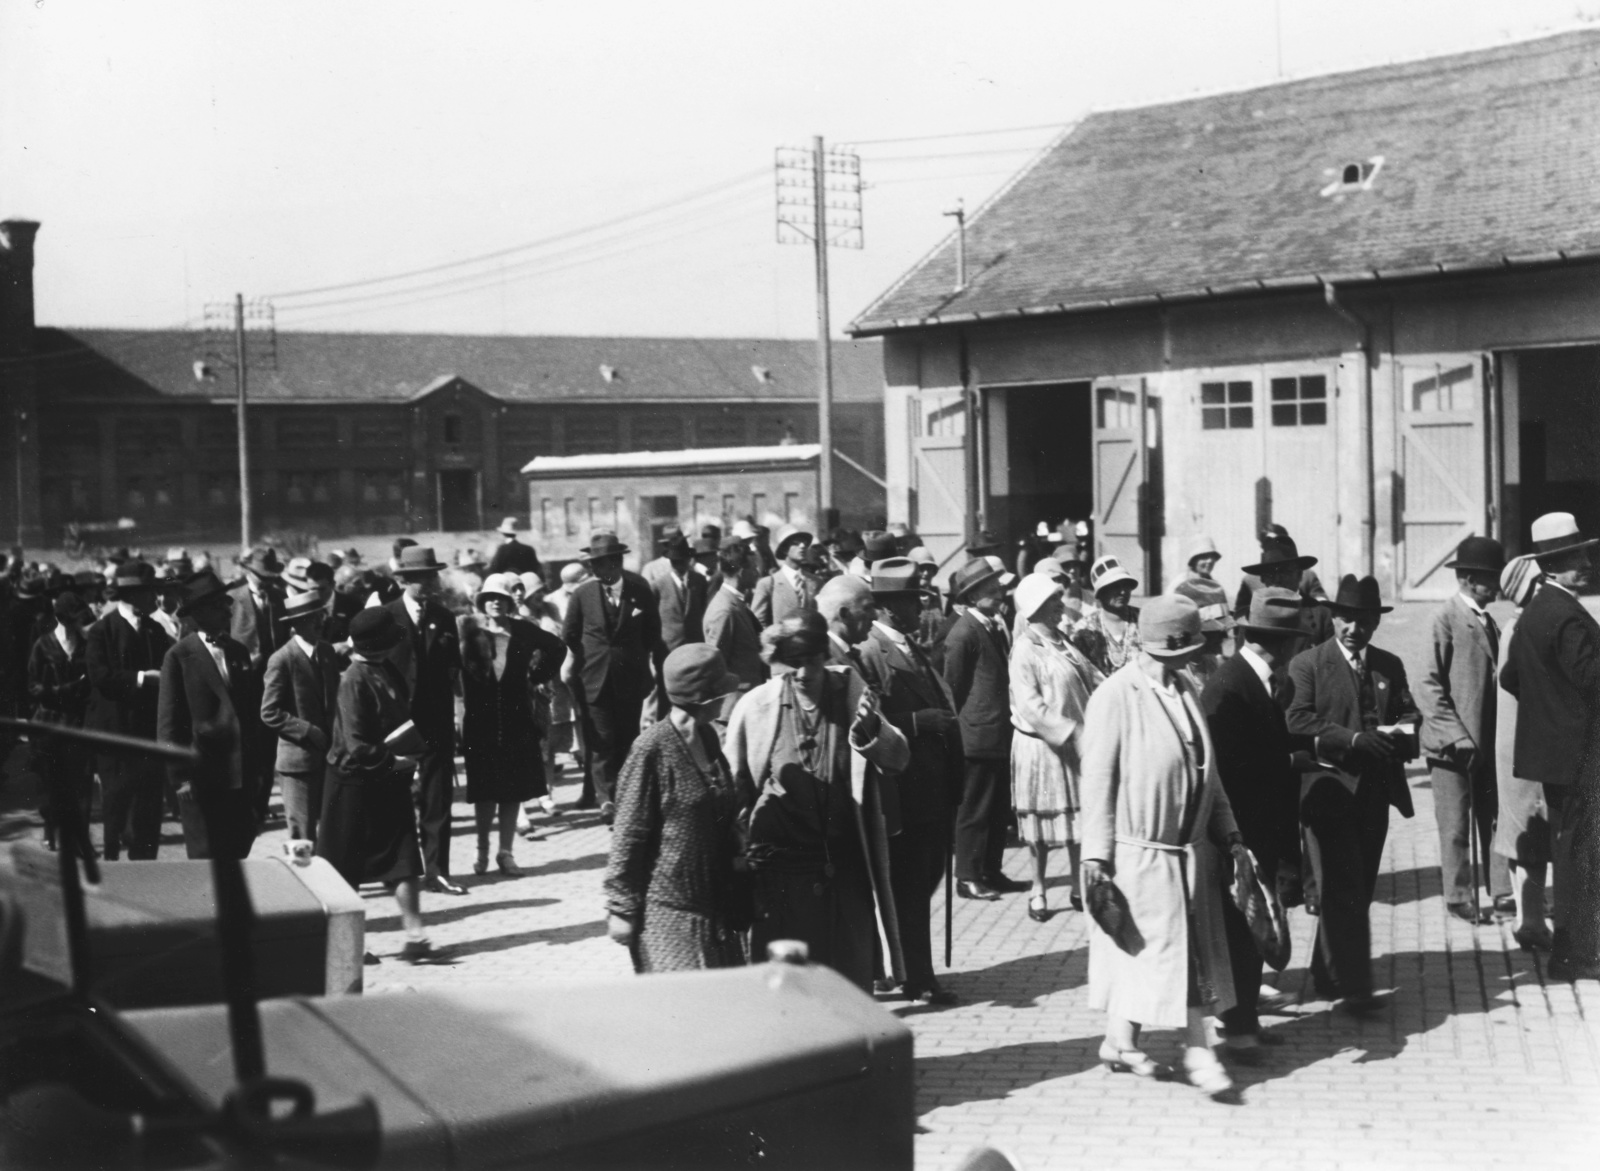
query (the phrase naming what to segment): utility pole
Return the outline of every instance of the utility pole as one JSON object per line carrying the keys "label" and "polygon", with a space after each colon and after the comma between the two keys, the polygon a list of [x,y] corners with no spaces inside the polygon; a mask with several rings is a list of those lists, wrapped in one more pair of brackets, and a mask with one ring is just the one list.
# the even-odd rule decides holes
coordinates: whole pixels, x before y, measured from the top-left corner
{"label": "utility pole", "polygon": [[248,418],[248,370],[253,365],[259,369],[277,369],[274,310],[270,302],[260,300],[248,302],[237,292],[231,303],[214,303],[206,305],[203,359],[195,365],[197,379],[215,378],[212,366],[232,366],[235,373],[235,402],[239,488],[240,550],[250,548],[253,533]]}
{"label": "utility pole", "polygon": [[955,291],[959,293],[967,286],[964,199],[957,198],[957,207],[953,210],[942,213],[943,215],[955,218],[957,225],[957,270]]}
{"label": "utility pole", "polygon": [[852,152],[826,149],[823,137],[815,135],[811,149],[779,148],[776,158],[779,243],[811,242],[814,248],[818,331],[818,380],[819,506],[823,516],[819,528],[826,531],[837,526],[833,466],[831,329],[829,299],[827,250],[830,245],[862,248],[860,158]]}

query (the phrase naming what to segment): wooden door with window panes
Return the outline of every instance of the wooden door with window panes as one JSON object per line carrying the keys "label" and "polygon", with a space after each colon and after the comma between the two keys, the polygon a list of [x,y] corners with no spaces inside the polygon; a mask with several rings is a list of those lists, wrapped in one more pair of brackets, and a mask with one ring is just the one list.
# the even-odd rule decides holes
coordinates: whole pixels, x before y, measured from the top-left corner
{"label": "wooden door with window panes", "polygon": [[908,407],[911,412],[911,526],[940,565],[959,567],[963,559],[958,555],[966,541],[967,491],[966,437],[967,417],[964,391],[959,388],[926,390],[910,397]]}
{"label": "wooden door with window panes", "polygon": [[1100,379],[1093,384],[1095,557],[1114,556],[1139,579],[1139,594],[1159,593],[1160,584],[1152,579],[1156,565],[1149,554],[1157,538],[1150,532],[1151,510],[1147,505],[1151,443],[1154,438],[1153,401],[1142,378]]}
{"label": "wooden door with window panes", "polygon": [[1286,527],[1301,554],[1318,557],[1316,571],[1326,590],[1336,590],[1340,568],[1339,468],[1336,417],[1339,365],[1330,363],[1269,365],[1263,367],[1263,484],[1267,497],[1263,519]]}
{"label": "wooden door with window panes", "polygon": [[1464,536],[1489,533],[1486,436],[1485,355],[1480,353],[1402,356],[1395,361],[1396,437],[1394,508],[1400,594],[1407,599],[1443,599],[1458,588],[1452,571],[1443,568]]}

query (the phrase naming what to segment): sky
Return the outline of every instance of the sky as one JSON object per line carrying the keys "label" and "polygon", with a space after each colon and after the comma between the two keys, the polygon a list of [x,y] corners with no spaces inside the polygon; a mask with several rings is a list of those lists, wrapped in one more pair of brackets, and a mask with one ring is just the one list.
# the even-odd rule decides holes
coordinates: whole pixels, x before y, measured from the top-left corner
{"label": "sky", "polygon": [[834,334],[950,232],[957,199],[972,211],[1084,113],[1498,44],[1600,21],[1600,0],[1160,0],[953,3],[946,0],[814,0],[810,3],[586,0],[204,1],[0,0],[0,216],[41,220],[34,282],[41,325],[158,328],[192,326],[235,293],[271,300],[279,329],[525,334],[808,337],[817,331],[812,249],[776,242],[773,151],[783,145],[856,144],[863,180],[864,248],[829,250]]}

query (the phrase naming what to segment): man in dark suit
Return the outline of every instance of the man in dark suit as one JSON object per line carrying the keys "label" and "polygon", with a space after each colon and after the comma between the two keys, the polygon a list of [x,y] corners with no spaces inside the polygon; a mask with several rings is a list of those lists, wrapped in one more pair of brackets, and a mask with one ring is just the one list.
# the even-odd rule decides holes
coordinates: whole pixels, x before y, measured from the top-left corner
{"label": "man in dark suit", "polygon": [[950,690],[916,641],[923,607],[917,565],[909,559],[889,559],[874,565],[871,592],[888,617],[876,621],[857,654],[863,676],[879,692],[881,716],[904,734],[910,748],[910,763],[897,780],[901,833],[889,839],[890,879],[906,968],[905,994],[927,1004],[956,1004],[956,995],[941,988],[934,974],[929,908],[942,876],[950,847],[953,800],[960,787],[961,729]]}
{"label": "man in dark suit", "polygon": [[963,898],[995,900],[1003,893],[1030,889],[1030,883],[1007,879],[1001,871],[1010,801],[1009,759],[1012,730],[1009,699],[1009,639],[1001,613],[1005,594],[1016,578],[982,556],[969,561],[951,579],[951,597],[965,609],[951,626],[943,644],[943,676],[951,692],[960,723],[964,764],[963,790],[954,824],[956,892]]}
{"label": "man in dark suit", "polygon": [[1414,737],[1394,729],[1404,723],[1413,731],[1420,717],[1399,658],[1369,644],[1384,612],[1376,579],[1346,574],[1330,604],[1334,638],[1295,657],[1288,668],[1293,691],[1287,714],[1289,732],[1315,738],[1315,759],[1329,765],[1302,777],[1300,812],[1320,903],[1320,919],[1311,971],[1316,992],[1327,999],[1342,998],[1346,1009],[1361,1014],[1380,1007],[1372,988],[1369,914],[1387,831],[1391,804],[1407,819],[1415,813],[1404,773],[1405,761],[1416,755]]}
{"label": "man in dark suit", "polygon": [[719,721],[725,725],[739,697],[769,678],[769,667],[761,658],[761,630],[746,600],[746,592],[755,582],[755,570],[751,552],[746,542],[731,535],[723,539],[718,555],[717,587],[707,604],[704,620],[704,640],[719,650],[729,671],[740,679],[740,690],[726,697]]}
{"label": "man in dark suit", "polygon": [[238,563],[244,574],[244,581],[233,590],[234,604],[230,622],[231,637],[246,648],[254,670],[261,671],[272,652],[281,646],[288,633],[282,623],[281,581],[283,569],[275,550],[268,546],[255,546]]}
{"label": "man in dark suit", "polygon": [[646,564],[641,573],[656,595],[664,649],[668,653],[687,643],[704,641],[703,623],[709,595],[708,578],[695,570],[690,543],[681,532],[675,532],[663,542],[662,556]]}
{"label": "man in dark suit", "polygon": [[321,636],[326,611],[320,592],[291,593],[285,602],[284,619],[291,631],[291,638],[269,658],[265,671],[260,717],[266,732],[277,740],[274,774],[283,797],[290,838],[315,841],[339,678],[335,651]]}
{"label": "man in dark suit", "polygon": [[1554,937],[1548,971],[1558,979],[1600,979],[1600,866],[1594,838],[1593,791],[1600,782],[1592,749],[1600,714],[1600,626],[1577,598],[1592,578],[1590,549],[1600,542],[1582,537],[1571,513],[1552,513],[1539,517],[1532,526],[1532,549],[1546,577],[1519,617],[1499,681],[1518,701],[1513,766],[1518,777],[1542,784],[1549,813],[1554,896]]}
{"label": "man in dark suit", "polygon": [[594,766],[594,786],[603,822],[610,824],[615,812],[615,783],[639,730],[643,704],[653,687],[653,672],[664,658],[659,614],[654,593],[641,575],[624,570],[622,560],[628,549],[612,532],[596,532],[580,557],[596,576],[576,587],[567,606],[563,635],[574,660],[574,676],[586,714],[586,741]]}
{"label": "man in dark suit", "polygon": [[260,780],[254,769],[261,737],[259,678],[252,668],[247,650],[227,634],[234,602],[225,584],[209,569],[189,578],[178,613],[197,629],[169,649],[162,664],[157,734],[163,742],[194,748],[206,735],[217,735],[228,751],[219,751],[212,768],[173,767],[172,780],[177,787],[187,855],[192,859],[219,857],[246,858],[254,839],[253,791]]}
{"label": "man in dark suit", "polygon": [[451,881],[450,853],[455,744],[455,689],[461,666],[457,626],[454,615],[438,601],[443,563],[437,560],[431,547],[414,545],[401,549],[393,573],[404,589],[400,597],[386,605],[406,635],[390,654],[409,687],[412,719],[426,746],[417,754],[418,766],[413,781],[424,869],[423,890],[454,895],[466,894],[465,888]]}
{"label": "man in dark suit", "polygon": [[1294,541],[1281,526],[1273,526],[1261,537],[1262,559],[1257,564],[1241,567],[1244,575],[1235,606],[1235,616],[1243,618],[1249,611],[1252,591],[1262,587],[1282,588],[1296,592],[1302,601],[1300,620],[1306,648],[1321,645],[1333,636],[1333,629],[1322,586],[1313,569],[1318,559],[1313,556],[1300,556]]}
{"label": "man in dark suit", "polygon": [[[84,725],[88,729],[150,739],[156,738],[162,660],[174,642],[148,617],[155,604],[153,568],[143,562],[128,561],[118,566],[106,592],[111,607],[85,634],[85,655],[92,693]],[[96,766],[102,783],[104,857],[117,860],[126,841],[129,860],[148,860],[157,858],[162,814],[164,773],[160,765],[144,757],[101,755]]]}
{"label": "man in dark suit", "polygon": [[776,548],[777,568],[757,581],[751,601],[751,608],[763,629],[802,611],[815,609],[819,584],[805,569],[805,558],[812,541],[812,535],[790,524],[779,530]]}
{"label": "man in dark suit", "polygon": [[493,554],[487,568],[486,575],[508,572],[518,574],[531,572],[537,574],[543,573],[540,560],[535,549],[518,541],[516,536],[517,524],[515,517],[505,517],[497,530],[503,541]]}
{"label": "man in dark suit", "polygon": [[[1499,541],[1473,535],[1460,542],[1456,557],[1444,567],[1455,571],[1459,588],[1436,612],[1431,633],[1431,650],[1418,684],[1418,697],[1424,712],[1422,747],[1428,762],[1440,848],[1442,882],[1448,913],[1472,924],[1483,920],[1477,897],[1480,874],[1498,911],[1514,911],[1507,859],[1491,851],[1498,802],[1495,763],[1495,742],[1498,689],[1495,682],[1500,630],[1486,608],[1497,598],[1505,557]],[[1478,862],[1472,861],[1471,833],[1478,834]]]}
{"label": "man in dark suit", "polygon": [[[1219,774],[1245,845],[1255,858],[1263,882],[1287,902],[1301,863],[1298,778],[1291,763],[1292,753],[1313,748],[1312,737],[1289,733],[1282,705],[1287,698],[1286,667],[1301,639],[1300,600],[1292,590],[1264,587],[1253,592],[1247,619],[1236,627],[1240,637],[1239,653],[1223,661],[1206,685],[1201,698],[1213,744]],[[1230,896],[1223,900],[1225,926],[1237,1004],[1222,1015],[1228,1050],[1247,1064],[1259,1060],[1260,1021],[1257,1011],[1264,966],[1247,921]]]}

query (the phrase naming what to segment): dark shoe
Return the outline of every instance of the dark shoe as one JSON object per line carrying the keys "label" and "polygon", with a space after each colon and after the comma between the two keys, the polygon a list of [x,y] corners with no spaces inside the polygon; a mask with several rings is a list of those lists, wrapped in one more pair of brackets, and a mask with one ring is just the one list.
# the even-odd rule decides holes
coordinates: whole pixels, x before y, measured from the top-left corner
{"label": "dark shoe", "polygon": [[990,901],[996,901],[1000,899],[1000,894],[980,881],[958,880],[956,886],[956,892],[960,898]]}
{"label": "dark shoe", "polygon": [[1526,926],[1513,931],[1513,938],[1521,950],[1531,953],[1542,950],[1548,952],[1553,948],[1553,936],[1548,929]]}
{"label": "dark shoe", "polygon": [[1011,879],[1003,874],[996,874],[987,877],[984,882],[990,889],[1003,893],[1017,893],[1032,890],[1032,882]]}
{"label": "dark shoe", "polygon": [[1081,912],[1084,910],[1084,904],[1081,896],[1075,888],[1069,896],[1069,905],[1074,912]]}
{"label": "dark shoe", "polygon": [[443,957],[443,952],[434,948],[430,941],[425,940],[409,940],[403,946],[399,956],[402,961],[409,963],[421,963],[437,961]]}
{"label": "dark shoe", "polygon": [[365,966],[375,966],[381,964],[381,959],[375,954],[369,951],[364,953],[363,962]]}
{"label": "dark shoe", "polygon": [[1256,1067],[1263,1065],[1266,1059],[1265,1049],[1259,1043],[1235,1045],[1231,1043],[1231,1038],[1229,1043],[1225,1043],[1222,1048],[1223,1055],[1231,1062],[1242,1065]]}
{"label": "dark shoe", "polygon": [[1314,994],[1318,1000],[1335,1001],[1339,999],[1341,994],[1336,984],[1331,981],[1313,978],[1313,985]]}
{"label": "dark shoe", "polygon": [[914,1002],[925,1005],[934,1006],[952,1006],[961,1003],[960,998],[953,992],[935,986],[929,988],[925,988],[907,991],[908,998]]}
{"label": "dark shoe", "polygon": [[420,889],[433,893],[460,896],[468,894],[466,888],[452,882],[447,878],[435,875],[424,878]]}
{"label": "dark shoe", "polygon": [[1567,957],[1552,956],[1546,967],[1547,974],[1554,979],[1569,981],[1584,980],[1600,980],[1600,961],[1590,960],[1577,960]]}
{"label": "dark shoe", "polygon": [[1514,918],[1516,914],[1516,905],[1515,898],[1510,895],[1494,896],[1492,912],[1496,919],[1502,921],[1507,918]]}
{"label": "dark shoe", "polygon": [[1345,1012],[1358,1017],[1371,1017],[1385,1010],[1389,1005],[1389,997],[1369,994],[1364,996],[1346,997],[1340,1003],[1340,1008]]}
{"label": "dark shoe", "polygon": [[1042,896],[1034,896],[1028,900],[1027,911],[1029,918],[1037,922],[1047,922],[1052,916],[1053,912],[1049,909],[1046,899]]}
{"label": "dark shoe", "polygon": [[1447,908],[1450,915],[1458,919],[1473,925],[1481,925],[1487,922],[1487,916],[1482,912],[1476,909],[1469,903],[1448,903]]}

